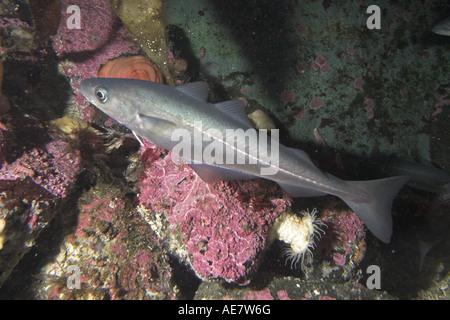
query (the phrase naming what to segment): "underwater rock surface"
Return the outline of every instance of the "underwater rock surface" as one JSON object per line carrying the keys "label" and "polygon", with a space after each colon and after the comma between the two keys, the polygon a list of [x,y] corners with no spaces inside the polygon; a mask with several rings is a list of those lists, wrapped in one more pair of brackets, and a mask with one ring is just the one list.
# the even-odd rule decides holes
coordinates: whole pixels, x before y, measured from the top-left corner
{"label": "underwater rock surface", "polygon": [[251,274],[254,273],[265,247],[269,227],[277,217],[290,206],[290,197],[280,190],[276,184],[266,181],[221,182],[216,184],[207,184],[187,165],[176,165],[167,153],[155,146],[141,149],[144,171],[139,181],[139,211],[161,239],[168,243],[171,251],[192,266],[198,277],[204,280],[223,279],[229,282],[248,283]]}
{"label": "underwater rock surface", "polygon": [[[426,160],[450,172],[449,108],[450,102],[448,37],[431,33],[432,26],[444,19],[448,1],[376,1],[381,10],[381,30],[367,30],[367,1],[350,0],[330,1],[313,0],[307,2],[253,0],[242,2],[196,0],[146,1],[148,8],[132,8],[133,14],[122,11],[120,20],[107,0],[62,0],[44,10],[30,10],[25,1],[5,0],[0,3],[0,56],[2,69],[0,117],[0,298],[5,299],[225,299],[448,299],[450,246],[447,191],[439,195],[403,188],[393,206],[394,232],[390,245],[381,244],[366,230],[361,220],[340,201],[331,197],[291,199],[269,181],[203,183],[189,167],[171,164],[167,152],[146,144],[141,150],[131,133],[87,103],[77,89],[84,78],[97,77],[99,68],[111,59],[146,53],[175,84],[201,80],[210,83],[209,102],[242,99],[248,114],[261,109],[280,129],[281,143],[307,151],[320,167],[341,178],[356,179],[380,178],[382,166],[394,156]],[[327,226],[306,268],[291,268],[284,255],[286,248],[279,240],[267,245],[267,235],[274,220],[285,211],[296,214],[317,207],[318,217]],[[81,134],[59,132],[52,127],[52,121],[68,115],[85,120],[95,130]],[[138,33],[142,21],[153,22],[148,34],[159,37],[145,49]],[[372,264],[381,267],[381,288],[370,290],[367,285]],[[81,29],[69,29],[67,23],[74,11],[67,11],[69,4],[81,9]],[[74,269],[80,271],[80,289],[70,289],[67,282]],[[127,28],[136,13],[143,15],[134,31]],[[161,59],[152,58],[151,51]]]}

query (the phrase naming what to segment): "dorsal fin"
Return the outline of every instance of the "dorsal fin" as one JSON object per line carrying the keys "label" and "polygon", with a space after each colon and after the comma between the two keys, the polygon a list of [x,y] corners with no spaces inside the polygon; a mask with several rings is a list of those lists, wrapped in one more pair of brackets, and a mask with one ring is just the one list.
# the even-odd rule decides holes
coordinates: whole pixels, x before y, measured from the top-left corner
{"label": "dorsal fin", "polygon": [[175,89],[181,92],[199,100],[205,102],[207,101],[208,93],[208,85],[206,82],[198,81],[196,82],[188,83],[180,85],[175,87]]}
{"label": "dorsal fin", "polygon": [[217,110],[227,115],[240,122],[244,129],[253,128],[252,124],[250,122],[246,113],[245,112],[245,108],[243,103],[239,100],[230,100],[228,101],[220,102],[213,105]]}

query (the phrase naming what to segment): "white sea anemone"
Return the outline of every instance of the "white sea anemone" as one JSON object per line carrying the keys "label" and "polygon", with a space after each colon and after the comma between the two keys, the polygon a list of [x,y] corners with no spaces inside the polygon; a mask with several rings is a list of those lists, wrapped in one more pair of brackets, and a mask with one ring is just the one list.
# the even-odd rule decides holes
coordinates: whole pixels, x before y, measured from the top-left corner
{"label": "white sea anemone", "polygon": [[302,218],[292,213],[283,213],[275,222],[273,227],[274,237],[284,242],[288,245],[285,251],[287,258],[286,262],[291,261],[291,268],[296,267],[299,262],[301,263],[301,268],[303,269],[305,260],[305,256],[309,262],[312,258],[312,254],[311,249],[315,249],[315,239],[319,239],[323,230],[320,228],[326,226],[321,220],[316,217],[318,210],[314,209],[310,212],[307,210],[301,212]]}

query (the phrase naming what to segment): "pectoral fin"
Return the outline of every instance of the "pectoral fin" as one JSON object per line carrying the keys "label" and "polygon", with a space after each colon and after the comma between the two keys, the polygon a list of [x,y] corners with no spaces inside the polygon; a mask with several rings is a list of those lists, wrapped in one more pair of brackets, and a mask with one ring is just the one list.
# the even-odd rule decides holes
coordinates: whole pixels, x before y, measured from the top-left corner
{"label": "pectoral fin", "polygon": [[173,130],[177,128],[176,124],[170,121],[165,120],[160,118],[139,114],[139,118],[138,122],[139,122],[140,131],[143,132],[150,131],[158,133],[159,135],[170,136]]}
{"label": "pectoral fin", "polygon": [[238,180],[249,180],[259,178],[255,176],[241,171],[239,171],[225,168],[207,164],[200,163],[202,164],[191,164],[192,169],[198,174],[201,179],[207,183],[213,183],[221,181]]}

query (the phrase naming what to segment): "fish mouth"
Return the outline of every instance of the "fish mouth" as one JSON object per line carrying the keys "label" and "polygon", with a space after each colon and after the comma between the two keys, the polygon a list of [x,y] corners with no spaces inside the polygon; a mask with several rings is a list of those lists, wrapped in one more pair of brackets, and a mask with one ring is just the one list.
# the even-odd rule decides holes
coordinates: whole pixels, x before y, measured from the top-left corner
{"label": "fish mouth", "polygon": [[80,83],[79,88],[80,92],[84,95],[83,96],[90,100],[88,96],[88,90],[86,84],[86,80],[84,80]]}

